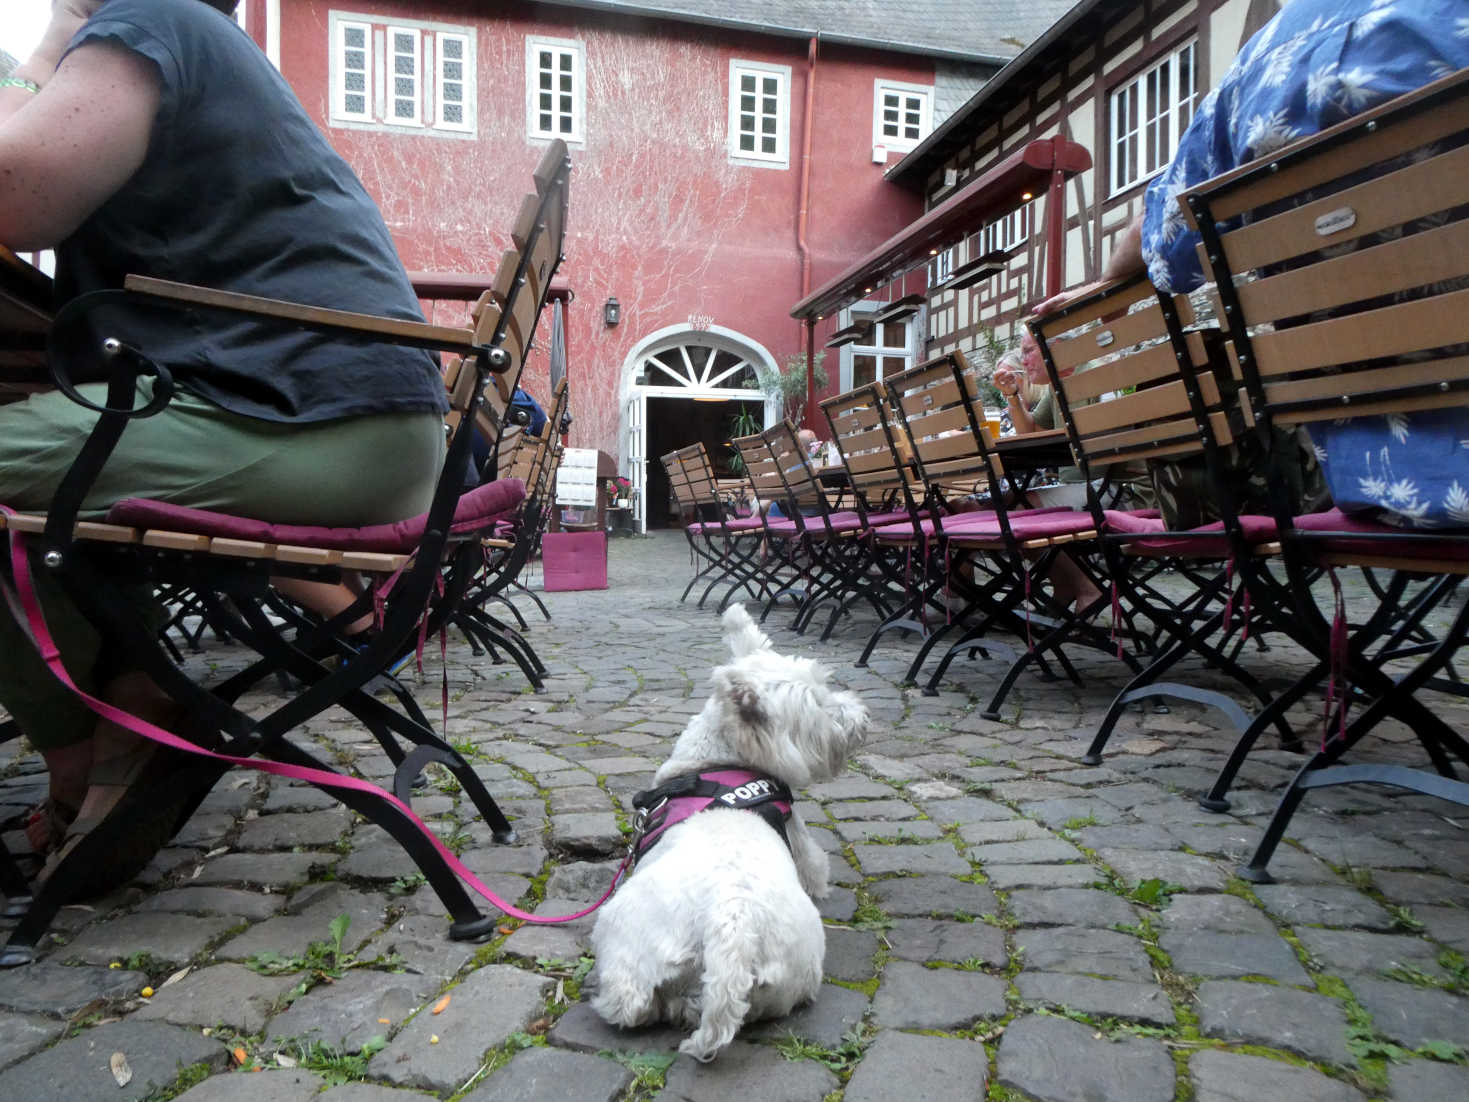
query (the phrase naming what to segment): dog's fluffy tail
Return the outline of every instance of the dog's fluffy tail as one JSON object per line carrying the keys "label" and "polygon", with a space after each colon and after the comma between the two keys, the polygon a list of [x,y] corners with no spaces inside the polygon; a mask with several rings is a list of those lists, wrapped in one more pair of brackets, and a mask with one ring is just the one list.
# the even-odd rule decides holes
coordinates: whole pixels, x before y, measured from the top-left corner
{"label": "dog's fluffy tail", "polygon": [[731,901],[706,934],[700,999],[701,1015],[698,1029],[678,1046],[680,1051],[704,1062],[710,1061],[734,1038],[750,1009],[750,996],[755,983],[756,962],[759,954],[758,919],[747,913],[747,905]]}
{"label": "dog's fluffy tail", "polygon": [[725,640],[734,658],[738,659],[771,646],[771,641],[759,628],[742,605],[734,603],[723,613],[722,620]]}

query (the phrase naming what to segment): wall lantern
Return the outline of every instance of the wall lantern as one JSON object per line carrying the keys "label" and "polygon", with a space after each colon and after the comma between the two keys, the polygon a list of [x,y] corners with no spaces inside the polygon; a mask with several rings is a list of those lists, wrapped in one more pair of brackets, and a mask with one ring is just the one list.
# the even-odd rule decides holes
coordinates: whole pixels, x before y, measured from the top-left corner
{"label": "wall lantern", "polygon": [[614,297],[609,297],[604,305],[604,318],[605,324],[609,327],[614,327],[618,325],[620,321],[620,302]]}

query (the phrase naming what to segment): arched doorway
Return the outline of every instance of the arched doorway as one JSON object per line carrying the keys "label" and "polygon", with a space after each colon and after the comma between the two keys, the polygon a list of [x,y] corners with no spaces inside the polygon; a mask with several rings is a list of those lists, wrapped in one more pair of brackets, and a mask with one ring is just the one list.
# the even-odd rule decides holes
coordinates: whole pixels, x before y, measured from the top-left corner
{"label": "arched doorway", "polygon": [[705,443],[717,468],[728,469],[727,439],[734,433],[737,416],[743,411],[758,429],[767,426],[777,414],[778,403],[761,391],[761,373],[777,370],[775,360],[763,346],[739,333],[715,325],[705,329],[677,325],[651,334],[634,347],[624,364],[623,455],[628,463],[628,476],[637,491],[637,523],[639,531],[668,522],[668,485],[658,457],[699,440]]}

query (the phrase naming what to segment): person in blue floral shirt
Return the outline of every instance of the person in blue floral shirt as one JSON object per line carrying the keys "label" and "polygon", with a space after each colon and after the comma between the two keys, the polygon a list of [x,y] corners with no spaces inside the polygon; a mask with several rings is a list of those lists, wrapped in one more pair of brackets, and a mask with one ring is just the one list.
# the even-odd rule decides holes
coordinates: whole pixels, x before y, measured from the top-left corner
{"label": "person in blue floral shirt", "polygon": [[[1143,214],[1121,238],[1103,273],[1103,283],[1145,268],[1154,284],[1165,292],[1182,293],[1205,282],[1196,248],[1199,239],[1186,222],[1176,196],[1183,190],[1469,65],[1469,2],[1450,0],[1293,0],[1245,44],[1217,87],[1202,100],[1168,168],[1147,186]],[[1349,419],[1312,426],[1312,436],[1336,505],[1347,512],[1373,512],[1379,519],[1416,527],[1469,526],[1469,407]],[[1054,299],[1037,307],[1037,313],[1055,306]]]}

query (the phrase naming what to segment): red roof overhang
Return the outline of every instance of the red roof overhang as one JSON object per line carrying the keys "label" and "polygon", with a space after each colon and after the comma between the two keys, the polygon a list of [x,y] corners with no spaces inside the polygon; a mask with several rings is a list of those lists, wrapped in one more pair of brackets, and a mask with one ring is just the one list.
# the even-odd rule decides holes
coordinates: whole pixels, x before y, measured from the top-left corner
{"label": "red roof overhang", "polygon": [[905,273],[974,231],[1045,192],[1055,171],[1067,178],[1092,167],[1092,158],[1086,147],[1060,136],[1032,141],[965,186],[830,281],[797,303],[790,312],[795,319],[812,320],[825,317]]}

